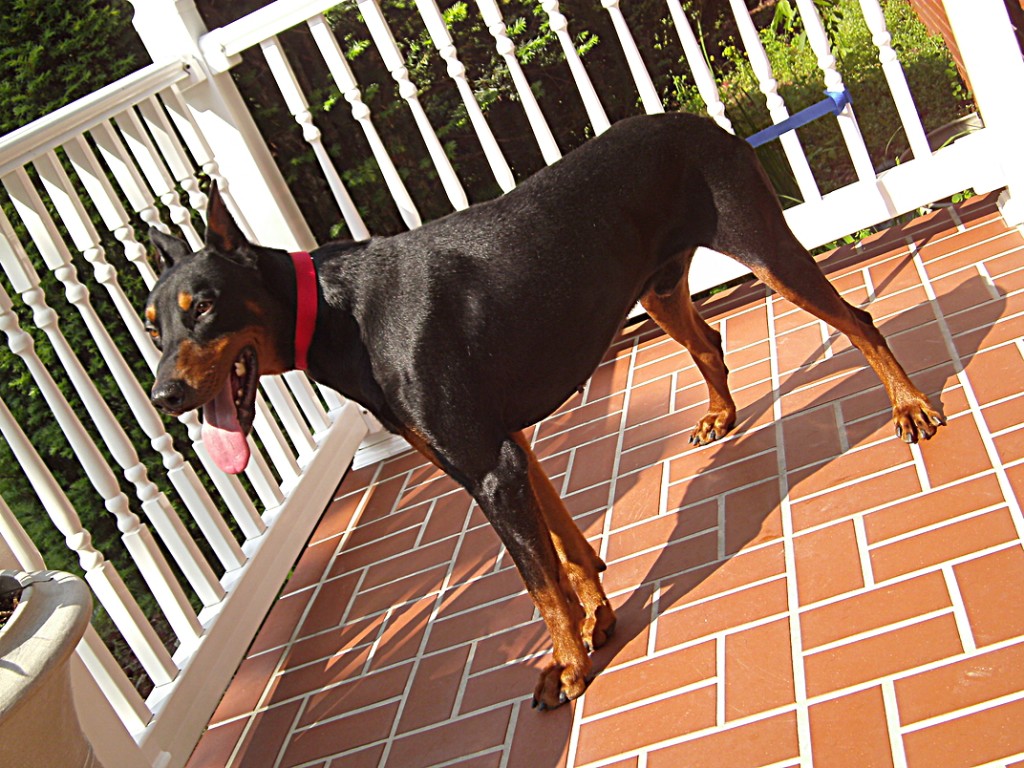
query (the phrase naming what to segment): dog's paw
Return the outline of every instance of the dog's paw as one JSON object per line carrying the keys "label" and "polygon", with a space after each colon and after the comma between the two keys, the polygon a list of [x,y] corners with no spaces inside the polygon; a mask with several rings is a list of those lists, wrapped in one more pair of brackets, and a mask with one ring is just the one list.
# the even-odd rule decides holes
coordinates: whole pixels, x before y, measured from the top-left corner
{"label": "dog's paw", "polygon": [[601,604],[592,616],[588,615],[583,621],[581,627],[581,637],[585,647],[589,652],[601,648],[614,633],[616,618],[614,612],[608,604]]}
{"label": "dog's paw", "polygon": [[579,665],[573,664],[563,665],[552,663],[542,671],[534,692],[532,706],[543,711],[553,709],[579,697],[584,691],[588,683],[589,665],[589,659],[587,664]]}
{"label": "dog's paw", "polygon": [[922,396],[901,404],[893,408],[893,419],[897,436],[908,444],[917,442],[921,439],[930,439],[936,432],[938,427],[946,424],[945,418],[931,406],[927,399]]}
{"label": "dog's paw", "polygon": [[703,446],[726,435],[735,423],[735,409],[723,409],[721,410],[710,410],[696,425],[689,441],[692,445]]}

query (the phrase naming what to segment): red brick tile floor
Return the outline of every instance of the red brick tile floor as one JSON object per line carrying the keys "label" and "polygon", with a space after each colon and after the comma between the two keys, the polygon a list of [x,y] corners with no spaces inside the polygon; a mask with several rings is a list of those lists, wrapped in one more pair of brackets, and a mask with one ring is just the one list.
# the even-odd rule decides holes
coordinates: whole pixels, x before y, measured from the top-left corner
{"label": "red brick tile floor", "polygon": [[685,766],[948,767],[1024,765],[1024,264],[1024,239],[1003,225],[990,195],[941,211],[819,258],[842,294],[869,309],[917,383],[941,405],[949,424],[930,443],[909,447],[894,437],[882,386],[845,338],[755,283],[703,300],[702,313],[722,334],[740,416],[729,437],[702,449],[687,444],[692,425],[706,407],[706,392],[689,356],[647,322],[626,329],[586,389],[531,433],[536,450],[586,535],[609,563],[604,582],[620,616],[617,634],[595,657],[600,672],[582,699],[549,713],[530,709],[531,687],[550,649],[544,628],[499,542],[465,492],[412,452],[348,474],[190,760],[189,766],[424,767]]}

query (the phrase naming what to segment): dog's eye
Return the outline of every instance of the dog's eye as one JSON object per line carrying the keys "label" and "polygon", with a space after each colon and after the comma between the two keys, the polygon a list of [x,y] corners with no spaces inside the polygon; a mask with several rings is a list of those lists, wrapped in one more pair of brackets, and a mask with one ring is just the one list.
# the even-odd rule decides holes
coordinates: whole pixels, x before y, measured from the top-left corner
{"label": "dog's eye", "polygon": [[213,302],[209,300],[197,300],[194,306],[195,317],[201,317],[209,313],[213,307]]}
{"label": "dog's eye", "polygon": [[158,329],[154,326],[146,326],[145,329],[155,344],[159,349],[160,345],[160,333]]}

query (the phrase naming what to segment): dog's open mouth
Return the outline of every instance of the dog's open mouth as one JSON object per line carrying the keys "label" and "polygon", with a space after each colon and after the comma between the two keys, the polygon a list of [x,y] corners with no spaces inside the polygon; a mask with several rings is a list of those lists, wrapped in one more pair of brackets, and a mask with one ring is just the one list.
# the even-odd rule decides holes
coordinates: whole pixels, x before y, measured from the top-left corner
{"label": "dog's open mouth", "polygon": [[244,470],[250,458],[250,451],[247,439],[254,417],[258,375],[257,357],[254,349],[246,347],[234,361],[231,371],[219,393],[203,406],[203,419],[202,432],[203,442],[211,457],[220,469],[231,474],[236,474]]}

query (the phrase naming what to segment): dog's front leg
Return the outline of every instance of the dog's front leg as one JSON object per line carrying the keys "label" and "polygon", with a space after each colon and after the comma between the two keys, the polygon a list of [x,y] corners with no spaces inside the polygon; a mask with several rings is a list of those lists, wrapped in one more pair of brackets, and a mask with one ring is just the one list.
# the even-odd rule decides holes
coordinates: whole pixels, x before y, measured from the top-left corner
{"label": "dog's front leg", "polygon": [[553,662],[542,673],[534,693],[534,706],[552,708],[580,696],[586,687],[591,669],[591,663],[580,634],[583,611],[557,554],[540,505],[530,483],[528,455],[512,437],[502,443],[495,466],[479,478],[474,489],[474,496],[509,552],[547,626],[553,644]]}

